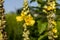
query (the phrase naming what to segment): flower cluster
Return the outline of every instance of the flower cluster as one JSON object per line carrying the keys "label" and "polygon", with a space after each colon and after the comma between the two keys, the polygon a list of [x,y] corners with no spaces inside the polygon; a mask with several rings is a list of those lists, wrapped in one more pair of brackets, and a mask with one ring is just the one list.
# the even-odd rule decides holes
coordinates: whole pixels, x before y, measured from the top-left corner
{"label": "flower cluster", "polygon": [[19,22],[24,21],[23,27],[24,27],[23,35],[22,35],[24,39],[22,40],[30,40],[29,35],[30,33],[28,29],[27,30],[27,26],[33,26],[35,23],[35,21],[31,15],[28,7],[28,0],[24,0],[24,6],[20,16],[18,16],[16,17],[17,21],[21,21]]}
{"label": "flower cluster", "polygon": [[29,15],[27,15],[25,19],[25,23],[26,25],[30,25],[33,26],[35,22],[35,20],[33,20],[33,18],[30,13]]}
{"label": "flower cluster", "polygon": [[43,9],[44,7],[43,12],[47,13],[47,11],[55,10],[56,9],[55,5],[56,7],[55,1],[50,1],[52,2],[48,2],[47,5],[44,6]]}
{"label": "flower cluster", "polygon": [[36,21],[32,19],[34,18],[30,15],[32,14],[28,14],[27,16],[26,12],[22,12],[21,15],[22,16],[18,16],[16,17],[17,21],[23,21],[24,20],[26,25],[29,26],[33,26],[35,22]]}
{"label": "flower cluster", "polygon": [[43,12],[47,13],[48,25],[48,30],[49,30],[48,34],[48,38],[51,40],[56,40],[54,39],[58,37],[57,32],[57,30],[56,25],[57,25],[55,21],[55,16],[56,18],[55,14],[56,10],[56,4],[55,0],[48,0],[47,4],[43,7]]}
{"label": "flower cluster", "polygon": [[59,36],[55,33],[57,33],[57,29],[55,27],[53,30],[52,28],[52,32],[54,33],[54,36],[52,37],[56,38]]}
{"label": "flower cluster", "polygon": [[5,33],[5,29],[6,25],[5,24],[6,22],[4,13],[5,11],[3,3],[4,3],[4,0],[0,0],[0,40],[7,40],[7,35]]}
{"label": "flower cluster", "polygon": [[54,35],[53,37],[56,38],[58,37],[57,32],[57,28],[55,26],[57,25],[55,21],[50,22],[54,25],[54,26],[52,30],[52,31]]}
{"label": "flower cluster", "polygon": [[55,27],[57,25],[55,21],[51,21],[51,22]]}
{"label": "flower cluster", "polygon": [[24,12],[22,12],[21,15],[16,17],[17,21],[21,21],[25,19],[26,16]]}

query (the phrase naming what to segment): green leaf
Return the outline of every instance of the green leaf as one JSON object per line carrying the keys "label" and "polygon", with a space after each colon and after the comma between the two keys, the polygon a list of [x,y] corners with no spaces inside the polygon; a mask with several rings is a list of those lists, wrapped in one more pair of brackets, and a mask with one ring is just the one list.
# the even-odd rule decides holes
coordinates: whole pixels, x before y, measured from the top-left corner
{"label": "green leaf", "polygon": [[41,40],[42,39],[48,35],[48,33],[45,33],[45,34],[39,37],[38,40]]}
{"label": "green leaf", "polygon": [[40,20],[36,22],[38,22],[38,30],[39,34],[42,34],[46,29],[46,27],[47,23],[42,23]]}

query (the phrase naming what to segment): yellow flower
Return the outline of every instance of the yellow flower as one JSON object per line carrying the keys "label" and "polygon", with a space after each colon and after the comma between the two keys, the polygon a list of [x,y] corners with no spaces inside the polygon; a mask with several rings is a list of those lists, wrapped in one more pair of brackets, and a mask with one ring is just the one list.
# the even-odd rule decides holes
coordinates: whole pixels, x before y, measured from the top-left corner
{"label": "yellow flower", "polygon": [[27,15],[27,12],[23,12],[22,11],[21,16],[26,15]]}
{"label": "yellow flower", "polygon": [[25,19],[25,20],[29,19],[33,19],[34,18],[30,15],[32,14],[30,14],[26,16]]}
{"label": "yellow flower", "polygon": [[55,6],[55,4],[56,6],[55,1],[54,1],[50,3],[50,6]]}
{"label": "yellow flower", "polygon": [[55,9],[56,9],[55,4],[52,4],[51,6],[53,11],[54,8]]}
{"label": "yellow flower", "polygon": [[55,1],[53,1],[52,4],[53,5],[55,6],[55,4],[56,6]]}
{"label": "yellow flower", "polygon": [[23,11],[21,14],[21,16],[23,16],[24,18],[25,15]]}
{"label": "yellow flower", "polygon": [[55,21],[51,21],[53,25],[57,26],[55,25],[57,25]]}
{"label": "yellow flower", "polygon": [[52,28],[52,32],[57,33],[57,29],[55,27],[53,30]]}
{"label": "yellow flower", "polygon": [[47,8],[48,12],[50,10],[52,10],[52,8],[53,7],[49,6]]}
{"label": "yellow flower", "polygon": [[47,7],[47,5],[44,5],[46,6],[42,7],[46,9]]}
{"label": "yellow flower", "polygon": [[48,10],[52,10],[56,9],[55,6],[56,5],[54,1],[49,4],[51,5],[47,7]]}
{"label": "yellow flower", "polygon": [[18,21],[22,21],[23,20],[22,16],[17,16],[16,19]]}
{"label": "yellow flower", "polygon": [[47,11],[43,9],[43,12],[47,13]]}
{"label": "yellow flower", "polygon": [[30,15],[26,16],[25,20],[25,24],[28,26],[33,26],[35,22],[36,21],[32,19],[34,18],[29,14]]}
{"label": "yellow flower", "polygon": [[22,10],[21,16],[18,16],[16,17],[17,21],[21,21],[24,20],[25,16],[24,12]]}
{"label": "yellow flower", "polygon": [[34,20],[28,20],[24,23],[28,26],[33,26],[35,22]]}
{"label": "yellow flower", "polygon": [[56,9],[55,6],[52,6],[52,9]]}

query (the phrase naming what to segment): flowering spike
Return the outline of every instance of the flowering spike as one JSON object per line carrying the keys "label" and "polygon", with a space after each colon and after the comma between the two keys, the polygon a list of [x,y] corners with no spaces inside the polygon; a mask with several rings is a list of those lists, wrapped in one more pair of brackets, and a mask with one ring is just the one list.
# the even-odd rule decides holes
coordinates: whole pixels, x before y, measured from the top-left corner
{"label": "flowering spike", "polygon": [[4,11],[5,11],[3,7],[4,0],[0,0],[0,40],[7,40],[7,36],[5,31],[4,33],[5,23],[6,23],[5,18]]}
{"label": "flowering spike", "polygon": [[24,6],[20,16],[18,16],[16,17],[17,21],[23,21],[24,19],[25,23],[23,25],[24,29],[22,37],[23,35],[24,39],[22,40],[30,40],[29,37],[30,32],[29,31],[27,28],[27,26],[33,26],[35,22],[35,21],[31,15],[29,9],[28,4],[28,0],[24,0]]}
{"label": "flowering spike", "polygon": [[48,26],[48,39],[51,40],[56,40],[54,39],[58,37],[57,32],[56,25],[57,25],[54,19],[55,19],[55,14],[56,10],[55,12],[56,8],[56,4],[55,0],[47,0],[47,5],[44,6],[43,9],[44,7],[43,12],[47,13]]}

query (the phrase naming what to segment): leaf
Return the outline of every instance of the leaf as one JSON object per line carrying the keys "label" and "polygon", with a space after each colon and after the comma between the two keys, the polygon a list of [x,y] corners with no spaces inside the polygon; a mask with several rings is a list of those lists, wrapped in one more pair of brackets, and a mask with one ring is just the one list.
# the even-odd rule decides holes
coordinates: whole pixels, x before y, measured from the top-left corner
{"label": "leaf", "polygon": [[42,39],[48,35],[48,33],[45,33],[45,34],[39,37],[38,40],[41,40]]}
{"label": "leaf", "polygon": [[38,23],[38,30],[39,34],[42,34],[46,29],[46,27],[47,23],[43,23],[39,21],[41,20],[37,21]]}

